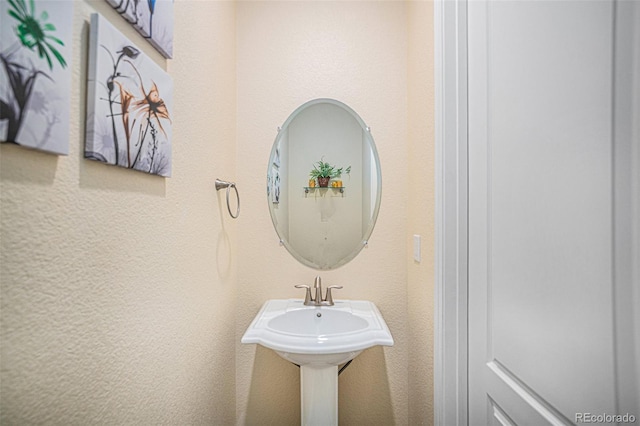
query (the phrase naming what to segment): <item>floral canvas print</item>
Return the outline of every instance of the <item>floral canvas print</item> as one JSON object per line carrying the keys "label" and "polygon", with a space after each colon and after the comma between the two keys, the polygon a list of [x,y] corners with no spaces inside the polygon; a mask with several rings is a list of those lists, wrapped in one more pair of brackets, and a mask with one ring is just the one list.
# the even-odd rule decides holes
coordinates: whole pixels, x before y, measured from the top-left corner
{"label": "floral canvas print", "polygon": [[143,53],[99,14],[92,14],[91,21],[89,68],[88,74],[87,127],[85,154],[86,158],[162,176],[171,176],[172,97],[173,85],[172,78]]}
{"label": "floral canvas print", "polygon": [[281,182],[279,172],[276,168],[272,168],[272,174],[271,172],[272,179],[271,200],[273,204],[278,204],[280,201],[280,188]]}
{"label": "floral canvas print", "polygon": [[123,16],[130,23],[166,58],[173,58],[173,11],[174,5],[173,0],[105,0]]}
{"label": "floral canvas print", "polygon": [[56,154],[68,155],[69,139],[69,117],[71,73],[70,68],[72,29],[73,1],[9,0],[1,0],[0,8],[0,141],[7,142]]}

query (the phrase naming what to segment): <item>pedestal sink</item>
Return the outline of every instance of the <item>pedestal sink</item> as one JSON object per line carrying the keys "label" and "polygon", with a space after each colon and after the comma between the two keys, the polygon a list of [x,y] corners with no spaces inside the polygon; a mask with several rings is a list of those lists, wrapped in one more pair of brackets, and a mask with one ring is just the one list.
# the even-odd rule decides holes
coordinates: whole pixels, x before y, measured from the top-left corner
{"label": "pedestal sink", "polygon": [[338,365],[348,362],[366,349],[377,345],[392,346],[394,342],[390,332],[380,312],[372,302],[359,300],[337,300],[333,306],[305,306],[302,299],[272,299],[264,304],[242,337],[241,342],[247,344],[257,343],[273,350],[285,359],[299,365],[301,370],[301,404],[303,425],[337,425],[338,421],[337,385]]}

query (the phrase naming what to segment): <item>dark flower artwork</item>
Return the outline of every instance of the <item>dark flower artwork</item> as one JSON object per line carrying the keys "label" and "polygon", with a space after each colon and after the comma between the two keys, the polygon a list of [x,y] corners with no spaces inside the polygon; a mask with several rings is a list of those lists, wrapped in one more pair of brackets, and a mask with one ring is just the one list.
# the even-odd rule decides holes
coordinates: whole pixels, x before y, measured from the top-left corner
{"label": "dark flower artwork", "polygon": [[58,154],[68,154],[69,126],[70,83],[71,75],[68,62],[70,54],[71,33],[72,29],[73,0],[55,2],[55,8],[50,1],[26,0],[3,0],[0,4],[0,15],[2,24],[0,31],[0,141],[37,149]]}
{"label": "dark flower artwork", "polygon": [[169,75],[160,68],[101,16],[95,13],[91,19],[89,74],[87,114],[87,132],[85,150],[86,158],[162,176],[171,176],[172,81]]}
{"label": "dark flower artwork", "polygon": [[136,28],[165,58],[173,58],[173,14],[174,0],[106,0],[119,14]]}

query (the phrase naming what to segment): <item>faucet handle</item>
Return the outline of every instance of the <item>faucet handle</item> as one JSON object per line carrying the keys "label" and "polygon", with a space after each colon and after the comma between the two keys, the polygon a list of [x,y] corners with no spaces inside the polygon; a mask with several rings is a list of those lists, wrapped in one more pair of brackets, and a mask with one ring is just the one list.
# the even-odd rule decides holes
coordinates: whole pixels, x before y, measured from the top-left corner
{"label": "faucet handle", "polygon": [[298,288],[302,288],[306,289],[306,291],[304,303],[306,306],[310,301],[314,301],[313,300],[311,296],[311,291],[310,286],[302,284],[303,285],[296,285],[293,287]]}
{"label": "faucet handle", "polygon": [[326,296],[324,300],[325,301],[330,305],[334,305],[331,289],[342,289],[343,287],[344,286],[332,285],[328,287],[327,286],[326,295]]}

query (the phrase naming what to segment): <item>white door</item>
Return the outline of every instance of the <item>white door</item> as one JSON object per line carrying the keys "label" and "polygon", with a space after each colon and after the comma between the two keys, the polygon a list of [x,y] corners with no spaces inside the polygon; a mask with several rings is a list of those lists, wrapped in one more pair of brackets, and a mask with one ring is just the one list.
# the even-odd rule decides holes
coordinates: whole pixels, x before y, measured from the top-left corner
{"label": "white door", "polygon": [[633,308],[616,308],[627,302],[619,298],[637,297],[638,283],[616,281],[617,270],[638,261],[632,260],[620,267],[616,249],[625,245],[615,236],[627,222],[615,220],[626,203],[618,198],[616,182],[620,173],[617,161],[616,107],[625,95],[614,96],[624,82],[613,84],[617,70],[614,52],[620,5],[612,1],[470,1],[468,10],[469,110],[469,273],[469,348],[469,425],[493,424],[516,425],[571,424],[603,419],[605,423],[624,423],[623,415],[640,420],[633,340],[640,332],[623,324],[633,324]]}

